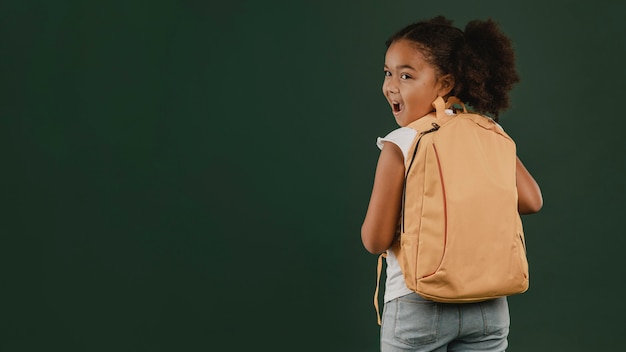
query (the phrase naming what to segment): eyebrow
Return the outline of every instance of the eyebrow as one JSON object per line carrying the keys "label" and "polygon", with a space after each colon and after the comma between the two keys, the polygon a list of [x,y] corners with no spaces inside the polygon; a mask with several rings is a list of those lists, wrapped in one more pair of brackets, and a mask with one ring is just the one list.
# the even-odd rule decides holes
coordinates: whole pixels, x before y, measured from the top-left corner
{"label": "eyebrow", "polygon": [[[398,69],[410,69],[414,71],[418,71],[415,68],[410,65],[406,64],[404,65],[400,65],[395,68]],[[388,68],[388,66],[386,65],[384,65],[384,68]]]}

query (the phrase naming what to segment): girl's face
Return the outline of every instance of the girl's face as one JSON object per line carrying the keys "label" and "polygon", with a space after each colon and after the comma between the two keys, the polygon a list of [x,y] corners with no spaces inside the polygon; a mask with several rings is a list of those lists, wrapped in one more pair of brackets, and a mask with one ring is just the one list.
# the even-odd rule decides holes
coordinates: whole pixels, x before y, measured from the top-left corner
{"label": "girl's face", "polygon": [[439,95],[444,96],[451,91],[450,83],[453,83],[450,75],[438,76],[434,67],[426,61],[423,55],[412,42],[402,39],[392,43],[386,52],[384,70],[385,76],[382,91],[390,105],[397,124],[403,127],[433,111],[432,103]]}

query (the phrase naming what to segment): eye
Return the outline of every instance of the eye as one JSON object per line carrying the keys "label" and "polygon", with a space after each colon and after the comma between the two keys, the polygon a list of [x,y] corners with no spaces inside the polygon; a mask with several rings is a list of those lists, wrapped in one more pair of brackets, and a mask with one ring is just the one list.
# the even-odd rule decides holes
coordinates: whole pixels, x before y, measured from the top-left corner
{"label": "eye", "polygon": [[401,74],[400,77],[402,80],[406,80],[411,78],[411,76],[407,74]]}
{"label": "eye", "polygon": [[384,75],[385,77],[389,77],[391,76],[391,72],[386,70],[384,70]]}

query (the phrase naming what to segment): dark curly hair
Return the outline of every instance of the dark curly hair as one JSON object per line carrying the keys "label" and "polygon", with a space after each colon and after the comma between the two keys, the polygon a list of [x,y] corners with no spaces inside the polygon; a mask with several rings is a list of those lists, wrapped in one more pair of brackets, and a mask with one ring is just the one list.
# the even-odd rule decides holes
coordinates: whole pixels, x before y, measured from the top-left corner
{"label": "dark curly hair", "polygon": [[519,77],[515,68],[515,56],[510,39],[502,33],[497,24],[491,18],[485,21],[475,20],[468,23],[463,31],[453,26],[451,21],[442,16],[438,16],[429,20],[414,23],[405,27],[393,35],[386,43],[387,48],[394,42],[402,39],[412,41],[430,64],[434,66],[438,75],[451,74],[455,79],[455,86],[451,93],[479,113],[490,115],[497,121],[499,113],[509,107],[509,92],[515,83],[519,82]]}

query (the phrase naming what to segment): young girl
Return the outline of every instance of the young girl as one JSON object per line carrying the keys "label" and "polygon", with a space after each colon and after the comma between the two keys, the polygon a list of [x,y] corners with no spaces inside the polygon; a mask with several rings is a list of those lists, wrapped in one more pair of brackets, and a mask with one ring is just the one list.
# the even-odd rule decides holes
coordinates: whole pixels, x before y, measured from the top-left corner
{"label": "young girl", "polygon": [[[376,170],[374,185],[361,233],[363,244],[368,251],[375,254],[387,252],[387,276],[381,332],[381,351],[502,351],[506,350],[509,327],[509,315],[506,297],[475,303],[440,303],[427,300],[407,288],[398,262],[390,248],[397,235],[397,227],[400,217],[406,158],[417,131],[405,126],[433,111],[433,102],[439,97],[445,99],[453,95],[473,108],[475,112],[491,116],[496,122],[500,112],[509,106],[508,92],[518,80],[514,65],[514,54],[510,41],[491,20],[469,22],[464,31],[452,26],[451,21],[441,17],[409,25],[392,36],[387,42],[384,70],[385,77],[382,89],[399,127],[377,142],[381,152]],[[527,214],[539,211],[543,202],[539,186],[518,158],[516,169],[519,214]],[[454,110],[447,110],[446,114],[454,114]]]}

